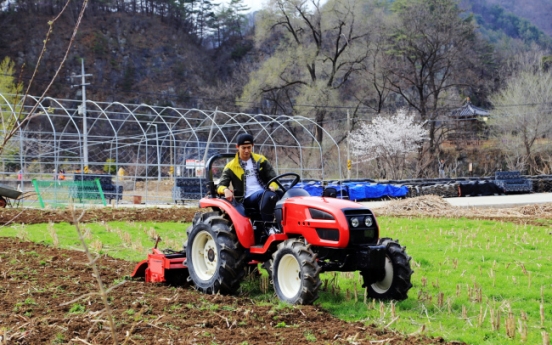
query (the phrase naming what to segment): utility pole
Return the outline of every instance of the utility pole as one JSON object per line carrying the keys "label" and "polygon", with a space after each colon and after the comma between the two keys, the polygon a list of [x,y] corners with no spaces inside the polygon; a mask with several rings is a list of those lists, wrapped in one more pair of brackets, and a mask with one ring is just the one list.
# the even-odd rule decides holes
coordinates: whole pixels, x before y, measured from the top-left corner
{"label": "utility pole", "polygon": [[351,177],[351,169],[350,150],[350,141],[349,137],[351,128],[350,123],[350,117],[349,110],[347,110],[347,179],[350,179]]}
{"label": "utility pole", "polygon": [[87,122],[86,111],[86,85],[90,85],[90,83],[86,83],[85,77],[94,76],[91,74],[85,74],[84,67],[84,59],[81,59],[81,75],[74,75],[74,77],[81,77],[81,85],[74,85],[71,87],[75,87],[82,86],[82,104],[79,108],[78,114],[82,114],[83,118],[82,134],[83,136],[83,166],[84,164],[83,170],[84,174],[89,172],[88,162],[89,164],[88,157]]}

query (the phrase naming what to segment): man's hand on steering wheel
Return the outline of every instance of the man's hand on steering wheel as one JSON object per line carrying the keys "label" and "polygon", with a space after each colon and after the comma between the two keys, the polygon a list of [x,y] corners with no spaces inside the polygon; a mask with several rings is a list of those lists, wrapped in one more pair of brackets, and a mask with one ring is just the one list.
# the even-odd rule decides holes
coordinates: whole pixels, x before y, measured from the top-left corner
{"label": "man's hand on steering wheel", "polygon": [[[274,187],[270,186],[274,182],[284,193],[288,190],[292,188],[300,181],[300,177],[298,174],[294,173],[285,173],[280,175],[276,176],[270,180],[267,184],[272,191],[274,191]],[[279,179],[289,176],[290,176],[294,178],[292,182],[290,184],[288,188],[285,188],[281,182],[280,183]]]}

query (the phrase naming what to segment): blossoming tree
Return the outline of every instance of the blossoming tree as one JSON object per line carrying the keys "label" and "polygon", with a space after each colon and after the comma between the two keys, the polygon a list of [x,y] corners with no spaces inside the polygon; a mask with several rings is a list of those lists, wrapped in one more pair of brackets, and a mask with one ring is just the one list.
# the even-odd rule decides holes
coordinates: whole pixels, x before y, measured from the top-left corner
{"label": "blossoming tree", "polygon": [[371,123],[362,123],[359,128],[351,132],[348,139],[349,140],[351,152],[357,159],[356,163],[376,160],[381,172],[383,172],[382,177],[397,179],[403,178],[409,161],[409,154],[417,151],[422,144],[422,142],[427,136],[427,130],[423,129],[423,124],[416,123],[414,115],[409,113],[405,110],[400,110],[394,115],[385,117],[380,115],[374,118]]}

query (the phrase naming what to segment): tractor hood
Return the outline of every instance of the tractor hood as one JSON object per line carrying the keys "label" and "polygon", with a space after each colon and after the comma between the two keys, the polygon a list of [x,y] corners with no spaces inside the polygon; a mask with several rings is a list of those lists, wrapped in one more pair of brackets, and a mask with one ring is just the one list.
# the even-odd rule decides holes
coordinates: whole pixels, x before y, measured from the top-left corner
{"label": "tractor hood", "polygon": [[298,196],[286,199],[278,206],[281,210],[281,223],[285,233],[301,235],[310,243],[315,245],[338,248],[344,248],[354,245],[376,243],[379,236],[379,230],[376,219],[371,210],[359,203],[347,200],[325,197]]}
{"label": "tractor hood", "polygon": [[300,205],[310,205],[322,208],[328,208],[334,210],[338,209],[355,208],[366,208],[365,206],[359,203],[353,201],[327,197],[300,196],[298,197],[292,197],[285,200],[286,203],[292,203]]}

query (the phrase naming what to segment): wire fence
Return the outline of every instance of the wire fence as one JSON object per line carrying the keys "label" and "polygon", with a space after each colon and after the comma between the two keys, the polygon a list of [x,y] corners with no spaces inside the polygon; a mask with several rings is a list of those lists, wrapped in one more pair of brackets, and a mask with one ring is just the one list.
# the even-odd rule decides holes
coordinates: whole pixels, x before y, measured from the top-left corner
{"label": "wire fence", "polygon": [[[108,202],[123,203],[169,204],[183,200],[182,179],[195,180],[204,176],[204,163],[214,153],[235,152],[235,140],[240,133],[249,132],[255,137],[255,151],[268,157],[278,173],[296,172],[304,179],[342,178],[342,150],[333,136],[340,128],[319,127],[311,118],[297,116],[230,113],[217,110],[186,109],[142,104],[127,104],[112,102],[83,101],[26,96],[24,103],[13,105],[9,102],[13,95],[0,95],[0,107],[3,137],[15,126],[19,126],[4,148],[0,160],[0,184],[23,192],[33,190],[32,181],[64,181],[86,180],[82,176],[95,176],[103,181],[102,186],[108,195],[116,194],[115,198],[106,198]],[[324,142],[315,139],[321,130]]]}

